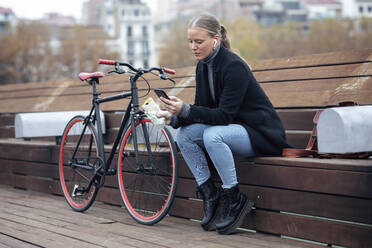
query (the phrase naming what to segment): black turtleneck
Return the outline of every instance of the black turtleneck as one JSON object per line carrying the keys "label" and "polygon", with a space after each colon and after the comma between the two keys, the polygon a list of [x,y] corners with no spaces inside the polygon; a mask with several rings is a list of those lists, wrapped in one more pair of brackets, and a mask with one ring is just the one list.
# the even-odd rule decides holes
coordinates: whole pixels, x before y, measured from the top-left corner
{"label": "black turtleneck", "polygon": [[213,50],[211,54],[207,57],[201,60],[201,62],[207,66],[208,75],[208,79],[210,91],[213,101],[216,102],[215,95],[214,85],[213,78],[213,61],[217,54],[220,49],[220,45],[215,49]]}

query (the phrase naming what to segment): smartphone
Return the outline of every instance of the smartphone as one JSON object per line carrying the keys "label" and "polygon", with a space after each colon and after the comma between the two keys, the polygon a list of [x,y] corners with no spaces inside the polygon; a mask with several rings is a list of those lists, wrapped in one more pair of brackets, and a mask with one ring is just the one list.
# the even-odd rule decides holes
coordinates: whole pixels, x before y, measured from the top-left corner
{"label": "smartphone", "polygon": [[159,98],[162,97],[166,98],[166,99],[170,100],[170,99],[167,94],[166,94],[164,90],[156,88],[154,88],[154,90],[156,94]]}

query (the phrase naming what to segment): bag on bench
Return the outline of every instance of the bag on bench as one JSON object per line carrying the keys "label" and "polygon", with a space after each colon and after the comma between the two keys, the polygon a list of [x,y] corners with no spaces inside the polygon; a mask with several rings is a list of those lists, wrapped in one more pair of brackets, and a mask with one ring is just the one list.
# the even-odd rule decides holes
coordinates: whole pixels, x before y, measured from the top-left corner
{"label": "bag on bench", "polygon": [[285,157],[306,157],[308,156],[330,158],[367,158],[372,156],[372,106],[357,106],[357,104],[353,102],[341,102],[338,107],[321,110],[318,110],[313,119],[314,126],[308,143],[305,149],[284,148],[282,154]]}

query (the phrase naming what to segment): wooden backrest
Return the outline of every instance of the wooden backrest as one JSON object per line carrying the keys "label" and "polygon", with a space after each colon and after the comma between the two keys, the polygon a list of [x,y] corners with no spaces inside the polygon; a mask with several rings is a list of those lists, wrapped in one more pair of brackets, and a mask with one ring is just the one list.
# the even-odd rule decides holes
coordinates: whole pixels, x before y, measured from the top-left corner
{"label": "wooden backrest", "polygon": [[[372,57],[372,49],[366,50],[316,54],[286,58],[263,60],[249,62],[256,78],[276,108],[286,128],[288,142],[295,147],[305,147],[310,133],[313,126],[312,119],[317,109],[335,105],[343,101],[355,101],[361,104],[372,104],[372,67],[371,63]],[[0,87],[0,113],[84,110],[89,109],[91,102],[91,86],[78,80],[46,82],[17,85],[6,85]],[[178,69],[174,78],[177,84],[173,86],[169,81],[164,81],[154,76],[146,77],[150,83],[152,88],[163,88],[171,95],[176,95],[188,103],[193,103],[195,87],[194,67]],[[102,92],[102,96],[112,95],[129,89],[128,76],[108,76],[102,79],[98,89]],[[102,110],[108,112],[107,127],[113,129],[114,134],[128,101],[128,99],[102,104]],[[138,84],[143,96],[146,92],[147,86],[145,81],[139,80]],[[148,97],[141,98],[141,104]],[[156,98],[153,92],[148,95]],[[8,125],[7,132],[10,130]]]}

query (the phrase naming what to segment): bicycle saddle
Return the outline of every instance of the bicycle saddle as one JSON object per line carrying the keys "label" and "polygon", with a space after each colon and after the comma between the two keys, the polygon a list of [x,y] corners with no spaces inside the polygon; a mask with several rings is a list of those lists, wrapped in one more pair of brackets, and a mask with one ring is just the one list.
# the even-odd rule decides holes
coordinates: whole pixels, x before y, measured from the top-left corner
{"label": "bicycle saddle", "polygon": [[104,76],[105,75],[101,72],[96,71],[98,72],[89,73],[83,72],[79,73],[79,77],[81,81],[84,81],[91,78],[99,78]]}

